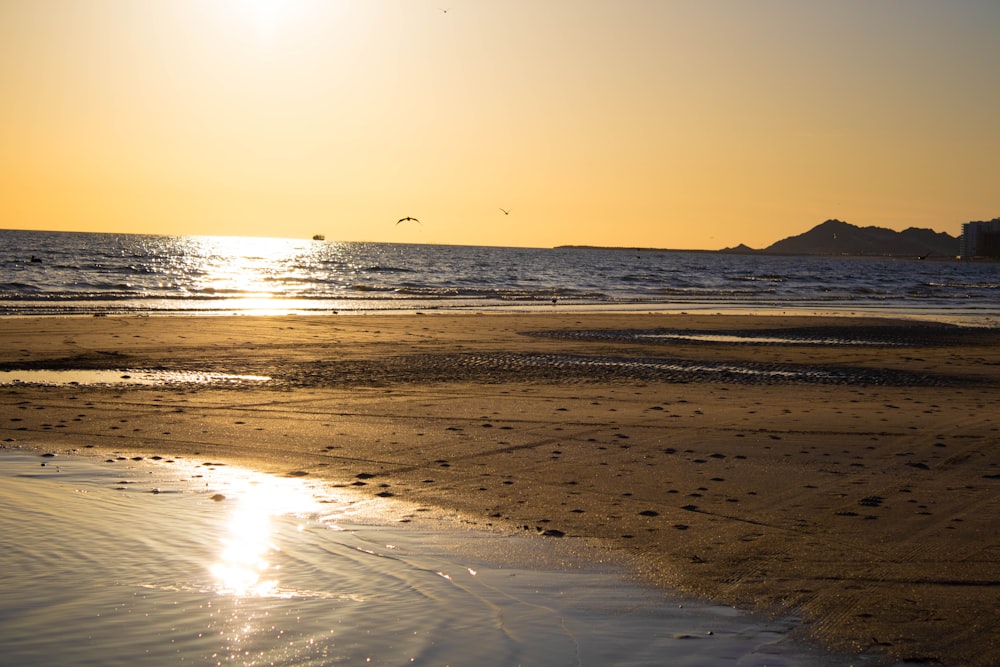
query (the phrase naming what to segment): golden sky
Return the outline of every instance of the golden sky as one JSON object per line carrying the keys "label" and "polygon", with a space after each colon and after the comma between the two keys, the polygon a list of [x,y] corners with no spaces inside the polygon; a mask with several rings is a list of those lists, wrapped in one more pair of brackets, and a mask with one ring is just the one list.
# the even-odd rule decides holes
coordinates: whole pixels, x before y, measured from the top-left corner
{"label": "golden sky", "polygon": [[[962,222],[1000,217],[1000,2],[992,0],[0,0],[0,228],[153,233],[308,237],[321,232],[327,239],[546,247],[567,244],[716,249],[743,243],[760,248],[834,217],[859,226],[924,227],[959,235]],[[422,222],[395,224],[404,215]]]}

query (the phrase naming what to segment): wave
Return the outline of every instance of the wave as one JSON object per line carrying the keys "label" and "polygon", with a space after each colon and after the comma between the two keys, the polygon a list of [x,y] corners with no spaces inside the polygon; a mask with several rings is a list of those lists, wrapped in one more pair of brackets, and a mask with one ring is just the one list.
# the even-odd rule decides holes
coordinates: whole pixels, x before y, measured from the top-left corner
{"label": "wave", "polygon": [[925,284],[929,287],[956,289],[970,289],[995,290],[1000,289],[1000,282],[986,282],[984,283],[970,282],[948,281],[950,282],[929,282]]}
{"label": "wave", "polygon": [[[738,256],[719,253],[644,252],[641,263],[630,250],[566,250],[364,243],[308,245],[307,252],[293,240],[274,239],[274,255],[255,250],[243,257],[220,253],[217,242],[195,238],[34,232],[10,235],[0,252],[0,300],[3,312],[40,313],[62,308],[109,312],[163,310],[195,312],[255,308],[254,302],[281,302],[310,310],[340,306],[385,308],[413,306],[451,308],[549,303],[552,299],[582,305],[629,304],[757,306],[831,304],[887,307],[984,308],[1000,312],[1000,281],[997,264],[955,262],[928,263],[832,258]],[[24,263],[33,254],[43,261]]]}
{"label": "wave", "polygon": [[788,280],[787,276],[772,274],[755,275],[751,274],[749,275],[736,275],[727,277],[728,280],[743,282],[759,282],[782,283]]}
{"label": "wave", "polygon": [[361,270],[371,273],[415,273],[414,269],[404,267],[388,266],[375,265],[366,267]]}

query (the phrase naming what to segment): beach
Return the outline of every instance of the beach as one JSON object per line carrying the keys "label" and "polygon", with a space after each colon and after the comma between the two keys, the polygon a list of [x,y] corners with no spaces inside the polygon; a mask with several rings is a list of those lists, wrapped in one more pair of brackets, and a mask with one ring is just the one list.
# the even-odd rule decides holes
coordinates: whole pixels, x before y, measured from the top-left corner
{"label": "beach", "polygon": [[1000,397],[1000,331],[877,318],[568,312],[546,313],[429,313],[268,317],[129,317],[6,318],[0,336],[0,371],[157,369],[271,378],[139,386],[131,384],[42,386],[24,383],[0,386],[0,439],[3,445],[53,453],[76,451],[114,461],[118,457],[184,457],[246,465],[263,471],[328,480],[330,484],[411,503],[424,510],[399,520],[441,519],[480,529],[525,533],[599,548],[646,583],[762,613],[799,615],[805,637],[839,651],[881,653],[888,659],[948,665],[1000,664],[1000,497],[1000,428],[995,407]]}

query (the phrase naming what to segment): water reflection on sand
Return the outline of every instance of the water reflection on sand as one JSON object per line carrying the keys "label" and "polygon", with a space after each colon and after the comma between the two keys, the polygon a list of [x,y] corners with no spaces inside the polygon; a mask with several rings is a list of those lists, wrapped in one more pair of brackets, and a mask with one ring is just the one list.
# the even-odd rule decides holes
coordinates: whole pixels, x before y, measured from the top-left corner
{"label": "water reflection on sand", "polygon": [[230,493],[235,494],[235,503],[230,512],[224,535],[220,536],[222,548],[217,561],[210,568],[222,591],[236,595],[274,595],[278,590],[278,568],[270,562],[272,554],[280,548],[274,544],[271,533],[272,516],[314,514],[319,507],[314,495],[296,481],[261,475],[261,479],[236,478],[230,481]]}
{"label": "water reflection on sand", "polygon": [[845,661],[788,640],[795,621],[752,619],[730,608],[672,598],[627,584],[609,568],[552,565],[553,558],[523,557],[532,550],[547,549],[553,541],[386,523],[401,518],[402,506],[360,496],[300,477],[274,477],[209,461],[98,461],[65,456],[49,457],[0,450],[0,665],[44,664],[163,665],[183,662],[241,665],[419,664],[534,665],[700,665],[839,665]]}
{"label": "water reflection on sand", "polygon": [[51,386],[76,385],[135,385],[158,386],[173,384],[194,384],[198,385],[213,384],[260,383],[270,380],[268,376],[246,375],[239,375],[198,371],[178,371],[155,369],[33,369],[29,370],[0,370],[0,385],[29,384]]}

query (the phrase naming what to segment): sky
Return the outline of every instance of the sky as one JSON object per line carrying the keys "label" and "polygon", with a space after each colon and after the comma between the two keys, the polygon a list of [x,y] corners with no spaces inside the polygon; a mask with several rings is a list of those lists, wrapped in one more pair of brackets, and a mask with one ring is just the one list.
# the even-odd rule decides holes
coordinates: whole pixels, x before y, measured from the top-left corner
{"label": "sky", "polygon": [[963,222],[1000,217],[1000,1],[988,0],[0,0],[0,229],[303,237],[322,234],[329,240],[547,247],[567,244],[710,250],[743,244],[760,248],[834,218],[862,227],[927,228],[959,236]]}

